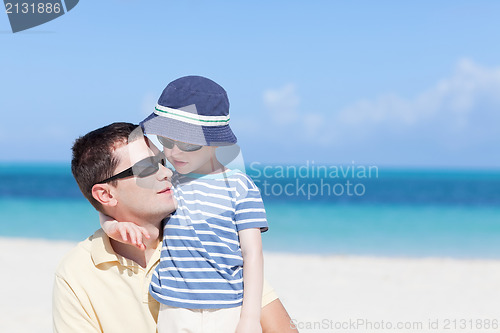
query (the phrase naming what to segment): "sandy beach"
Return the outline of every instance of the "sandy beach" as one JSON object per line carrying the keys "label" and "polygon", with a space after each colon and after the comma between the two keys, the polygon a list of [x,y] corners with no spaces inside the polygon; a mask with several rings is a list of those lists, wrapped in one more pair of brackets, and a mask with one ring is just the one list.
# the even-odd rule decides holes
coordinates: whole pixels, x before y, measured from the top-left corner
{"label": "sandy beach", "polygon": [[[292,325],[297,326],[302,332],[493,332],[500,319],[500,261],[484,260],[462,260],[439,258],[391,258],[305,255],[265,253],[265,274],[267,279],[275,288],[293,319]],[[0,285],[0,332],[51,332],[51,297],[53,274],[59,261],[75,244],[71,242],[59,242],[40,240],[0,238],[0,262],[4,268]]]}

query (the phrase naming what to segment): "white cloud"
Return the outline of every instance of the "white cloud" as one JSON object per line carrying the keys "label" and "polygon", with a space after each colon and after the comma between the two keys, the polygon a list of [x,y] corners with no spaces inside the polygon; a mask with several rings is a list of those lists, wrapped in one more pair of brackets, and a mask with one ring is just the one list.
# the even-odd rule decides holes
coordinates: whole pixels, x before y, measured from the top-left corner
{"label": "white cloud", "polygon": [[283,125],[290,124],[296,122],[299,117],[298,108],[300,101],[294,84],[289,83],[281,88],[273,90],[268,90],[264,92],[263,97],[264,103],[266,107],[270,112],[271,117],[276,124]]}
{"label": "white cloud", "polygon": [[482,66],[466,58],[458,62],[453,73],[407,99],[395,93],[382,95],[372,99],[365,99],[357,101],[340,110],[309,110],[299,105],[300,97],[295,85],[289,83],[280,89],[265,91],[264,101],[272,116],[270,121],[261,131],[276,137],[289,138],[289,144],[296,146],[303,144],[313,148],[304,153],[312,156],[316,154],[326,160],[331,159],[378,161],[379,163],[417,165],[493,165],[499,160],[490,153],[500,145],[500,132],[497,127],[500,122],[500,67],[494,68]]}
{"label": "white cloud", "polygon": [[[441,80],[433,87],[422,93],[416,98],[412,100],[401,99],[396,96],[382,96],[378,100],[368,102],[363,109],[356,105],[343,111],[340,115],[345,118],[348,113],[357,116],[359,121],[396,121],[411,125],[439,115],[441,113],[447,113],[451,115],[467,115],[481,100],[488,99],[496,103],[500,103],[500,69],[487,69],[479,66],[469,60],[463,60],[458,63],[456,71],[452,77]],[[361,120],[360,115],[368,116]]]}
{"label": "white cloud", "polygon": [[358,139],[364,139],[381,133],[385,135],[392,134],[425,132],[430,136],[439,136],[443,133],[454,134],[448,140],[457,140],[459,135],[477,128],[479,123],[488,123],[488,119],[500,119],[500,114],[497,110],[500,105],[500,68],[487,68],[480,66],[472,61],[466,59],[458,62],[454,74],[441,80],[431,87],[411,99],[406,99],[393,94],[384,95],[372,100],[361,100],[336,113],[328,121],[335,127],[326,136],[328,141],[333,141],[340,136],[351,136],[355,132]]}

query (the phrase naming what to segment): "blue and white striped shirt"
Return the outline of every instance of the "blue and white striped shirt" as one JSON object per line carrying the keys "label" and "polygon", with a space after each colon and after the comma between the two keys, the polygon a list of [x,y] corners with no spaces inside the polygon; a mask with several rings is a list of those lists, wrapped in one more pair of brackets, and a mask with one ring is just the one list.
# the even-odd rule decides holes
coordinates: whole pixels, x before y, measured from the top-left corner
{"label": "blue and white striped shirt", "polygon": [[238,231],[250,228],[259,228],[265,232],[268,227],[265,210],[259,190],[248,176],[237,170],[231,170],[218,174],[202,175],[194,174],[182,175],[175,172],[172,178],[175,197],[178,203],[177,210],[165,224],[160,262],[155,271],[150,287],[150,293],[159,302],[170,306],[194,309],[229,308],[241,305],[243,297],[243,261],[239,242]]}

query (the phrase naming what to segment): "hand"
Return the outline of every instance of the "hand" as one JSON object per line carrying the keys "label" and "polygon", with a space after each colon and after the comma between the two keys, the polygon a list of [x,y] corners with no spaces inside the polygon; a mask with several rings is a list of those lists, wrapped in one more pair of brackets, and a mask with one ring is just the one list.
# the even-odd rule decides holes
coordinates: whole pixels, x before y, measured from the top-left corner
{"label": "hand", "polygon": [[238,325],[236,329],[236,333],[262,333],[262,328],[260,324],[260,322],[258,318],[254,319],[243,317],[241,317],[239,321]]}
{"label": "hand", "polygon": [[112,223],[109,227],[105,229],[106,234],[111,238],[117,241],[127,244],[133,245],[141,250],[145,250],[146,248],[143,241],[144,238],[149,239],[150,235],[146,229],[131,222],[115,222],[116,223]]}

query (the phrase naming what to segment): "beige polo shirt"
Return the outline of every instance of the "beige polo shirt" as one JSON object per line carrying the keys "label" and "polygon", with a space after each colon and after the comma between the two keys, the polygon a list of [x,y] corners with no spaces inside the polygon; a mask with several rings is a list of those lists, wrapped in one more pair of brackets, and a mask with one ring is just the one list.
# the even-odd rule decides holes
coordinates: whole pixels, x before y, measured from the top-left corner
{"label": "beige polo shirt", "polygon": [[[91,332],[104,332],[108,333],[119,332],[156,332],[156,322],[160,305],[149,295],[149,286],[153,272],[160,259],[161,245],[156,249],[145,269],[138,264],[115,253],[106,234],[100,228],[95,234],[79,244],[64,257],[56,272],[53,297],[53,308],[54,332],[66,333]],[[278,298],[271,286],[264,282],[262,305],[266,305]]]}

